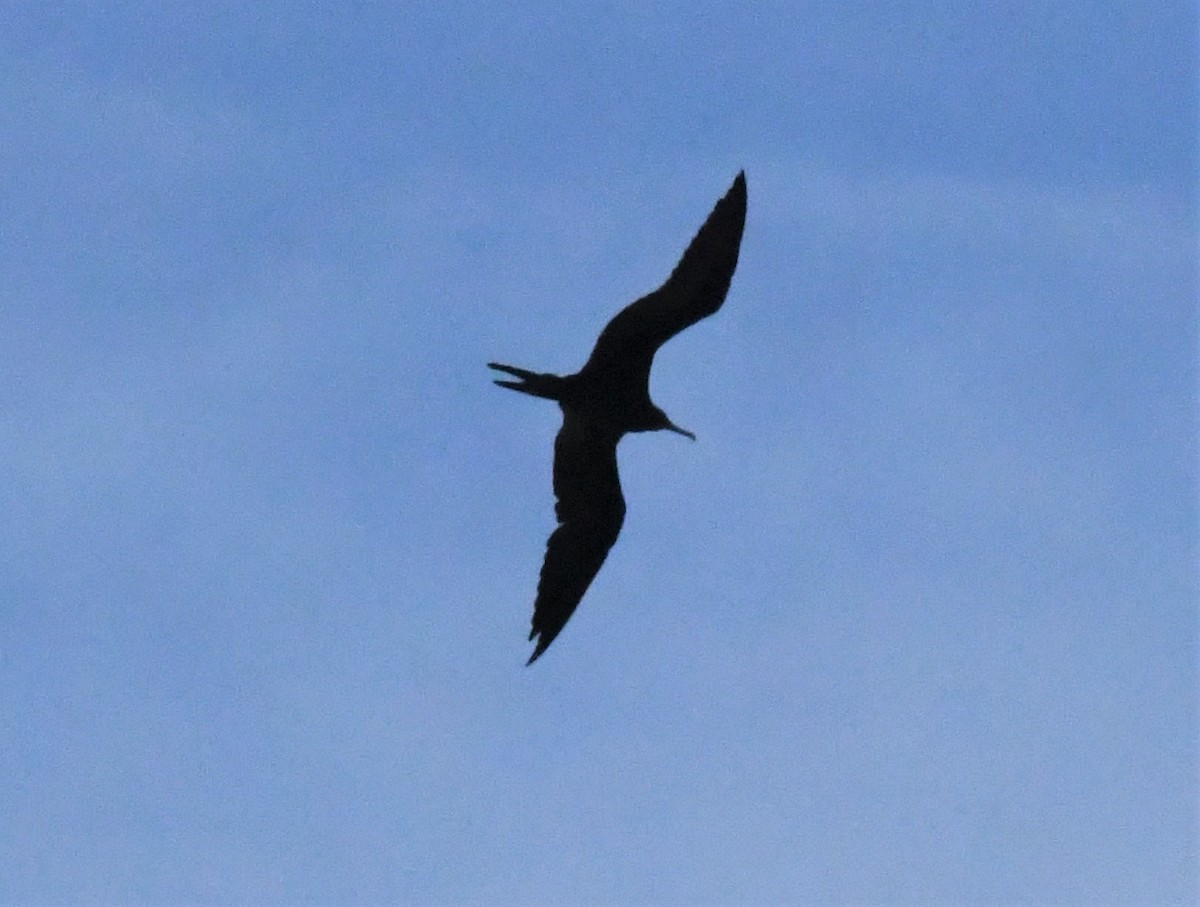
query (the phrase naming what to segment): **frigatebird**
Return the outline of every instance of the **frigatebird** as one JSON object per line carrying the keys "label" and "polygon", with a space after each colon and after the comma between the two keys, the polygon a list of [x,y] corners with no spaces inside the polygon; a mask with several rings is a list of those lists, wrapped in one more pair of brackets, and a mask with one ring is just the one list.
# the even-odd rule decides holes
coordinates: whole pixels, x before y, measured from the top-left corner
{"label": "frigatebird", "polygon": [[622,527],[626,508],[620,485],[616,452],[619,440],[628,432],[670,430],[695,440],[694,434],[674,424],[649,396],[649,375],[656,350],[679,332],[716,312],[724,301],[737,264],[747,205],[745,175],[741,171],[724,197],[719,200],[663,286],[627,306],[605,326],[581,371],[565,376],[536,372],[492,362],[488,366],[520,380],[494,380],[497,385],[558,402],[564,420],[555,442],[553,477],[558,525],[549,538],[538,585],[529,640],[538,639],[527,666],[540,657],[564,627],[603,564]]}

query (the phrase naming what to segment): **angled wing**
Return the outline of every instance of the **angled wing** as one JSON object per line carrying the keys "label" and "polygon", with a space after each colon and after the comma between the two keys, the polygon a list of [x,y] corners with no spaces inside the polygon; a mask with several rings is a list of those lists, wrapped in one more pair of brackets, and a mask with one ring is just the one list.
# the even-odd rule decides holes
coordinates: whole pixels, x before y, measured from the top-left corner
{"label": "angled wing", "polygon": [[625,513],[625,504],[619,482],[616,451],[619,436],[566,411],[563,425],[556,439],[553,472],[554,491],[557,497],[556,514],[560,524],[550,536],[539,582],[530,636],[537,643],[528,665],[540,656],[560,632],[597,574],[620,531]]}
{"label": "angled wing", "polygon": [[583,371],[612,371],[627,375],[638,374],[646,381],[655,351],[675,334],[719,310],[724,300],[737,264],[744,225],[747,201],[744,172],[738,174],[725,196],[719,200],[668,279],[658,290],[633,302],[612,319],[602,332]]}

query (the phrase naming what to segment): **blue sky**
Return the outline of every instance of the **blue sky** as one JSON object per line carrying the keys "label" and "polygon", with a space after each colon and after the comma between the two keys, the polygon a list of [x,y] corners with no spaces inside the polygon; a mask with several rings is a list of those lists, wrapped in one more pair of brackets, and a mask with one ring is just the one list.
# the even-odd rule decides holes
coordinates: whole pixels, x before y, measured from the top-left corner
{"label": "blue sky", "polygon": [[[437,4],[362,3],[65,4],[8,8],[0,32],[0,603],[0,903],[719,903],[1182,904],[1197,887],[1196,19],[1190,3],[1005,4]],[[608,317],[663,280],[708,211],[744,166],[751,198],[741,262],[724,310],[663,348],[653,378],[654,399],[699,442],[663,434],[629,437],[619,454],[629,512],[622,536],[580,609],[543,660],[525,670],[531,602],[552,512],[549,468],[557,408],[494,388],[487,360],[564,373],[578,368]]]}

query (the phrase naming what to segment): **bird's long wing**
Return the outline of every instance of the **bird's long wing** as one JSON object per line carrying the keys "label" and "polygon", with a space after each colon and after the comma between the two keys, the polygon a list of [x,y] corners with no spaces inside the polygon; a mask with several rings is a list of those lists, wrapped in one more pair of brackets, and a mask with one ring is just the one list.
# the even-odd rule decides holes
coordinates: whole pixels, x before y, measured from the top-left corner
{"label": "bird's long wing", "polygon": [[529,664],[542,654],[563,628],[596,575],[619,534],[625,514],[625,505],[619,481],[616,452],[619,436],[577,416],[565,412],[563,425],[556,439],[553,472],[554,491],[557,497],[556,514],[560,524],[550,536],[540,577],[530,635],[537,643]]}
{"label": "bird's long wing", "polygon": [[744,173],[739,173],[725,196],[719,200],[668,279],[658,290],[631,303],[613,318],[601,333],[583,372],[614,372],[622,376],[637,375],[646,381],[656,350],[674,335],[718,310],[725,299],[738,259],[746,212],[747,197]]}

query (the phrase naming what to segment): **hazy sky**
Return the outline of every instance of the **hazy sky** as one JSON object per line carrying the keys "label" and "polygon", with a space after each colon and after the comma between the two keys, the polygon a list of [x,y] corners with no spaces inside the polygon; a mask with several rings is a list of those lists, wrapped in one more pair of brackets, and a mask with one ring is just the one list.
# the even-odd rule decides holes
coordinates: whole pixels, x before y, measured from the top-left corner
{"label": "hazy sky", "polygon": [[[9,3],[0,18],[0,904],[1169,904],[1195,896],[1197,876],[1197,25],[1193,4],[1172,2],[396,4],[392,3]],[[629,511],[623,534],[582,606],[543,659],[526,670],[528,621],[552,509],[550,462],[557,407],[493,387],[487,360],[564,373],[579,368],[608,317],[662,280],[739,168],[747,171],[750,204],[741,261],[724,310],[663,348],[653,379],[654,399],[699,442],[664,433],[626,438],[619,453]]]}

